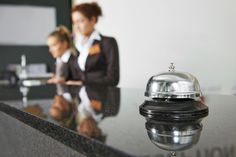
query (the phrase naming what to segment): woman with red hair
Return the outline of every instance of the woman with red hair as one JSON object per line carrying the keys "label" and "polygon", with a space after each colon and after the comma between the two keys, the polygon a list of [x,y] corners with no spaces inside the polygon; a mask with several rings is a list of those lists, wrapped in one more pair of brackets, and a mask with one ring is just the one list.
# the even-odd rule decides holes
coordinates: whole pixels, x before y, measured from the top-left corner
{"label": "woman with red hair", "polygon": [[101,35],[95,28],[98,21],[98,18],[102,15],[102,11],[98,4],[93,2],[94,3],[85,3],[74,6],[72,10],[72,20],[74,28],[75,33],[75,46],[78,52],[77,62],[75,63],[75,67],[73,71],[75,81],[67,81],[67,84],[78,85],[87,84],[91,85],[92,84],[99,85],[116,86],[119,82],[119,59],[118,46],[116,41],[113,37],[109,37]]}

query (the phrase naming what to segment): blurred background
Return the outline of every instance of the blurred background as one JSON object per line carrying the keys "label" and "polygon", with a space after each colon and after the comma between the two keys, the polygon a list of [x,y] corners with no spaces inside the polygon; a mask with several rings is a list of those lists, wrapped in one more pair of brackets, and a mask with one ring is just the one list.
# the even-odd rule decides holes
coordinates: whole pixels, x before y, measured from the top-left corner
{"label": "blurred background", "polygon": [[[97,29],[104,35],[114,36],[117,40],[119,45],[121,76],[119,86],[131,88],[144,88],[148,80],[151,76],[168,70],[170,62],[174,63],[177,71],[189,72],[198,78],[203,92],[208,92],[226,94],[236,94],[236,76],[235,72],[236,64],[235,60],[236,58],[236,9],[236,1],[232,0],[128,0],[92,0],[97,1],[103,10],[103,16],[97,24]],[[20,64],[22,54],[26,54],[27,63],[45,64],[46,72],[52,71],[54,61],[48,52],[46,44],[47,35],[57,26],[63,24],[72,29],[70,14],[70,10],[72,5],[85,2],[93,2],[90,0],[63,0],[59,1],[53,0],[48,1],[44,0],[38,0],[34,1],[26,0],[0,0],[0,70],[4,70],[5,67],[9,67],[9,63]]]}

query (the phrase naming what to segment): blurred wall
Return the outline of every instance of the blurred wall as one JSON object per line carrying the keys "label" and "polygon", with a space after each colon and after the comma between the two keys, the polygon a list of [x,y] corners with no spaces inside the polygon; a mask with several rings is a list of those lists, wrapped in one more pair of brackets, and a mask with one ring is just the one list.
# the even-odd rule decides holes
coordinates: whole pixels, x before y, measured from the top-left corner
{"label": "blurred wall", "polygon": [[[114,36],[118,41],[120,52],[121,78],[120,87],[140,87],[144,89],[149,77],[160,72],[167,71],[170,62],[175,62],[176,70],[189,72],[197,77],[203,90],[210,92],[225,93],[236,93],[236,73],[234,72],[236,67],[236,43],[235,45],[236,37],[236,1],[230,0],[127,0],[95,0],[101,5],[104,15],[98,23],[97,28],[102,34]],[[87,0],[74,0],[74,4],[85,2],[90,2]]]}
{"label": "blurred wall", "polygon": [[[49,30],[50,32],[54,29],[55,25],[65,25],[71,29],[70,9],[71,11],[71,1],[65,0],[57,1],[59,0],[33,0],[0,0],[0,21],[1,27],[0,36],[0,71],[5,70],[8,64],[20,64],[22,54],[26,54],[27,64],[32,63],[46,63],[49,71],[52,71],[55,65],[55,60],[51,56],[48,51],[48,47],[46,45],[47,36]],[[54,20],[49,22],[48,20]]]}

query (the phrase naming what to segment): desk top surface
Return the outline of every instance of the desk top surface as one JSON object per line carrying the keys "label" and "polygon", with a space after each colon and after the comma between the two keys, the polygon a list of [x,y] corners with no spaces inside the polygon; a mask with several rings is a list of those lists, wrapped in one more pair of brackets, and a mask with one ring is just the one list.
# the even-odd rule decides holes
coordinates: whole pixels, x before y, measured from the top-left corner
{"label": "desk top surface", "polygon": [[[208,156],[227,156],[232,157],[236,156],[236,125],[235,121],[236,117],[236,97],[224,95],[205,95],[204,102],[209,108],[209,115],[202,119],[191,122],[149,121],[139,113],[139,107],[144,101],[144,91],[140,89],[132,89],[108,87],[79,87],[56,85],[46,85],[34,87],[0,87],[0,102],[5,103],[0,105],[0,110],[19,119],[32,126],[48,135],[83,153],[88,156],[102,156],[106,155],[113,156],[134,156],[157,157],[165,157],[171,154],[182,157],[189,156],[203,157]],[[46,129],[42,130],[44,126],[51,125],[59,131],[51,132]],[[23,118],[32,119],[32,121],[27,121]],[[80,140],[86,143],[75,143]],[[18,116],[13,116],[15,111]],[[5,109],[10,105],[11,109]],[[32,124],[38,120],[37,124]],[[87,148],[80,149],[84,146]],[[59,129],[63,129],[62,133]]]}

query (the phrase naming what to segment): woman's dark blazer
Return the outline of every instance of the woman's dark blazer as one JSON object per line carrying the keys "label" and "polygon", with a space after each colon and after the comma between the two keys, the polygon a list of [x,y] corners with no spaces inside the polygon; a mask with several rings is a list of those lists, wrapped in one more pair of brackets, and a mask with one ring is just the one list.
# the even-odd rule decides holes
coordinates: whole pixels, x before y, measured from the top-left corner
{"label": "woman's dark blazer", "polygon": [[[85,67],[85,71],[82,71],[79,66],[77,62],[77,59],[73,62],[69,62],[71,63],[71,71],[73,78],[73,80],[80,80],[86,85],[93,85],[93,84],[97,85],[116,86],[119,82],[119,57],[118,46],[116,41],[114,38],[110,37],[102,36],[101,34],[101,40],[95,40],[90,49],[90,51],[93,51],[91,54],[89,51],[89,54],[86,61]],[[78,55],[79,57],[80,53],[78,50]]]}
{"label": "woman's dark blazer", "polygon": [[71,65],[72,67],[71,63],[73,63],[76,59],[77,61],[77,56],[72,53],[71,53],[70,57],[67,63],[61,63],[60,67],[59,68],[56,66],[60,66],[58,65],[56,63],[54,72],[56,75],[60,75],[58,76],[65,78],[66,81],[71,80],[73,80],[74,75],[73,74],[71,70]]}

